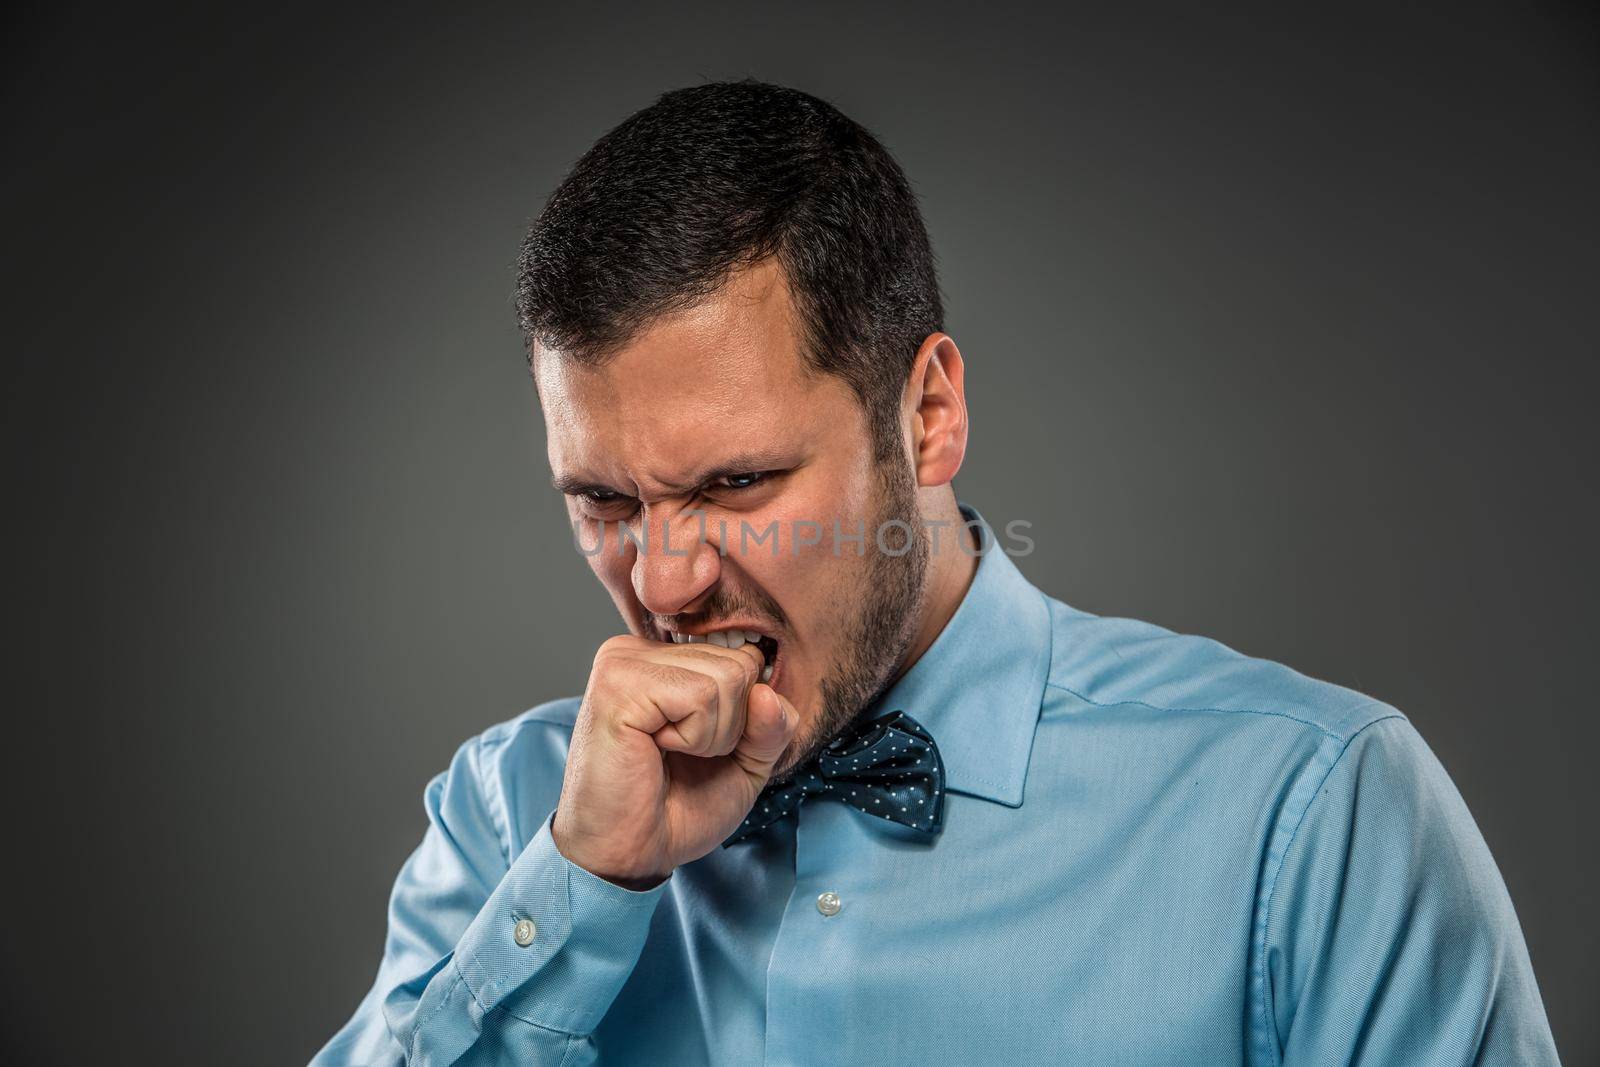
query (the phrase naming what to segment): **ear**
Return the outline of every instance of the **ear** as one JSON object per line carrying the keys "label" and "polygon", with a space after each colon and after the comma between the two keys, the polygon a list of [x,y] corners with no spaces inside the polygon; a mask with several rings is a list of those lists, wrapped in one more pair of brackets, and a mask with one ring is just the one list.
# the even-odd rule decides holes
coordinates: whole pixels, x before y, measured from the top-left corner
{"label": "ear", "polygon": [[968,439],[968,421],[964,390],[964,364],[959,350],[950,335],[937,331],[928,336],[919,348],[906,388],[904,404],[910,415],[912,459],[919,487],[934,487],[948,484],[955,476],[963,461]]}

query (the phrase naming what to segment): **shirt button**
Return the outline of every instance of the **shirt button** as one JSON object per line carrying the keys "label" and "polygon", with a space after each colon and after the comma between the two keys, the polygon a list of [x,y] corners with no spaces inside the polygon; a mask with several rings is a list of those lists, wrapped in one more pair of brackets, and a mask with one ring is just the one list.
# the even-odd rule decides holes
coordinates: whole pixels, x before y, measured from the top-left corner
{"label": "shirt button", "polygon": [[818,896],[816,904],[818,911],[824,916],[834,916],[840,912],[842,905],[842,900],[837,893],[830,891],[825,891]]}
{"label": "shirt button", "polygon": [[513,932],[514,941],[518,946],[526,947],[534,941],[537,933],[537,928],[534,922],[528,919],[522,919],[516,923]]}

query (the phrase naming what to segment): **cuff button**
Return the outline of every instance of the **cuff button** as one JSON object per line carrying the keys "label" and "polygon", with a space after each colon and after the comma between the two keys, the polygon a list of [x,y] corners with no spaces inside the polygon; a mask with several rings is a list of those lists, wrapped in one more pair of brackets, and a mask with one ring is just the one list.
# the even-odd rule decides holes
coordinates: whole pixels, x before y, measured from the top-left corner
{"label": "cuff button", "polygon": [[518,946],[526,947],[534,941],[537,934],[537,928],[534,922],[528,919],[522,919],[516,923],[513,932],[514,941]]}

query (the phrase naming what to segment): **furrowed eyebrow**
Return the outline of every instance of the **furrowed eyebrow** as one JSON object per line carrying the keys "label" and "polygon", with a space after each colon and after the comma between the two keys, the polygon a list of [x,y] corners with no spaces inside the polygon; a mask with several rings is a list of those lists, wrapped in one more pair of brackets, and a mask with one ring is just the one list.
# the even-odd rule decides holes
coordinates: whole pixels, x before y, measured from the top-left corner
{"label": "furrowed eyebrow", "polygon": [[[793,459],[766,452],[752,452],[735,456],[699,473],[684,483],[663,483],[662,488],[668,493],[688,493],[719,478],[742,474],[785,470],[794,465]],[[568,496],[594,492],[610,492],[625,496],[633,496],[631,492],[593,481],[580,476],[555,475],[552,479],[553,487]]]}
{"label": "furrowed eyebrow", "polygon": [[588,481],[582,478],[557,475],[552,478],[552,484],[555,489],[566,495],[579,495],[597,492],[615,492],[621,495],[630,495],[624,492],[602,484]]}
{"label": "furrowed eyebrow", "polygon": [[756,473],[785,470],[792,465],[792,460],[765,453],[755,453],[737,456],[702,473],[692,486],[704,485],[719,478],[742,474]]}

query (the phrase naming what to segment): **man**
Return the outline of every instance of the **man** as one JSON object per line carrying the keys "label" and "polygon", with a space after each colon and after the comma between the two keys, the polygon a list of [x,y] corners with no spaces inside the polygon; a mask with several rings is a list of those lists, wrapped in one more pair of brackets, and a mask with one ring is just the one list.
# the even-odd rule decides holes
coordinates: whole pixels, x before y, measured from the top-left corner
{"label": "man", "polygon": [[1035,590],[950,487],[968,442],[962,353],[945,332],[929,241],[905,176],[873,137],[821,100],[746,81],[670,92],[599,140],[556,191],[524,244],[518,297],[556,485],[565,493],[578,545],[629,627],[598,650],[583,698],[545,704],[466,743],[424,794],[431,827],[395,883],[385,952],[372,990],[315,1063],[639,1063],[1542,1064],[1557,1060],[1526,950],[1501,878],[1457,792],[1405,717],[1375,700],[1198,638],[1078,611]]}

